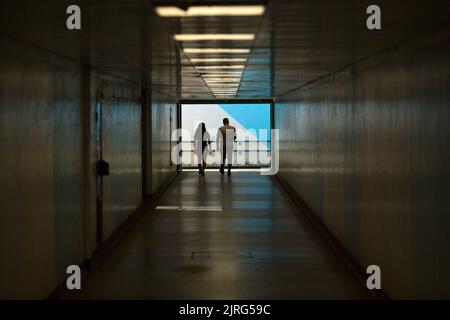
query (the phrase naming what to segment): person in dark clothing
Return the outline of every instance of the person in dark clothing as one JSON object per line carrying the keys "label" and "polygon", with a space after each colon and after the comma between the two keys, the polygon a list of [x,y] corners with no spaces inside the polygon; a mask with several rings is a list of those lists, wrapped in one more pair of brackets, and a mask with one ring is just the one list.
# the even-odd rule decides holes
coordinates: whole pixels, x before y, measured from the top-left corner
{"label": "person in dark clothing", "polygon": [[205,123],[201,122],[198,126],[194,135],[194,148],[197,155],[198,162],[199,174],[205,175],[206,159],[208,154],[210,142],[210,136],[206,128]]}

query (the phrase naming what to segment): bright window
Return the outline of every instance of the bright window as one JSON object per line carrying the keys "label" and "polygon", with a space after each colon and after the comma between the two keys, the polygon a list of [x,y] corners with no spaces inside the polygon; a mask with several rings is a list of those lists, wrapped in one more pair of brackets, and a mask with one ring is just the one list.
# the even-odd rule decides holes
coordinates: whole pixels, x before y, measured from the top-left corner
{"label": "bright window", "polygon": [[270,166],[270,140],[271,118],[271,105],[268,103],[223,104],[220,103],[216,104],[182,104],[181,108],[182,136],[182,163],[183,167],[192,167],[197,166],[198,162],[195,155],[193,142],[196,129],[201,122],[205,123],[208,132],[211,138],[212,143],[210,146],[211,151],[206,158],[207,165],[216,166],[220,164],[220,154],[217,150],[215,142],[218,128],[222,126],[222,122],[223,118],[228,118],[231,126],[236,128],[237,139],[234,144],[233,165],[240,167],[263,167]]}

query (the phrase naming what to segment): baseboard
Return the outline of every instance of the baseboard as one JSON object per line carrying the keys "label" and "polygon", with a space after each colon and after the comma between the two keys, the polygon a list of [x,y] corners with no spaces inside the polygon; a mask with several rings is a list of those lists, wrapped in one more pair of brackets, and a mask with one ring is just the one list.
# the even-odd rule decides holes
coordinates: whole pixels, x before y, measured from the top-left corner
{"label": "baseboard", "polygon": [[158,190],[153,193],[144,195],[144,199],[148,199],[150,200],[159,198],[167,189],[173,182],[178,176],[181,173],[177,171],[168,179],[168,181],[158,188]]}
{"label": "baseboard", "polygon": [[370,298],[378,300],[389,300],[388,295],[382,290],[370,290],[366,289],[366,283],[367,275],[364,269],[347,249],[342,244],[314,212],[303,199],[279,173],[278,175],[273,176],[280,184],[299,209],[300,214],[304,215],[311,224],[318,232],[338,257],[349,269],[358,281],[368,292]]}
{"label": "baseboard", "polygon": [[[91,258],[84,261],[80,266],[82,273],[82,278],[85,278],[91,270],[95,269],[102,261],[106,257],[113,251],[132,227],[143,215],[167,189],[174,181],[178,177],[178,173],[175,173],[172,177],[153,194],[144,196],[143,200],[139,206],[111,235],[93,254]],[[49,300],[55,300],[60,299],[67,291],[65,280],[64,282],[57,287],[47,298]]]}
{"label": "baseboard", "polygon": [[142,210],[148,206],[147,201],[143,200],[137,209],[127,217],[127,219],[114,231],[92,255],[90,262],[88,271],[95,269],[102,259],[108,255],[120,242],[122,238],[126,235],[128,231],[139,219],[146,210]]}

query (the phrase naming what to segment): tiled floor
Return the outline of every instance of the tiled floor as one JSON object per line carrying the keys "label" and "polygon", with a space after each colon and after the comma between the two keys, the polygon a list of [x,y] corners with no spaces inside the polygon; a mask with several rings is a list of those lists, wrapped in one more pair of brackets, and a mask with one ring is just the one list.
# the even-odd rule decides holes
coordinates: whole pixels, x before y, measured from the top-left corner
{"label": "tiled floor", "polygon": [[169,299],[295,299],[314,298],[325,299],[336,298],[355,299],[368,297],[365,291],[298,212],[294,205],[274,179],[254,172],[236,172],[231,177],[221,176],[216,172],[208,172],[204,178],[193,172],[186,172],[181,174],[158,201],[159,209],[149,210],[136,224],[113,252],[82,282],[83,289],[69,298],[96,299],[122,298]]}

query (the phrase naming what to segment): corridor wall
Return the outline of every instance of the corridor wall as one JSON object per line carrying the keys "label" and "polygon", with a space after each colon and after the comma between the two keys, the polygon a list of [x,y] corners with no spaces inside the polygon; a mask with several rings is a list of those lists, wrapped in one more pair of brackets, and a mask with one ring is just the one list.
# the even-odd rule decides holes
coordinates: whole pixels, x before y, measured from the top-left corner
{"label": "corridor wall", "polygon": [[140,204],[142,199],[141,120],[140,87],[40,49],[22,42],[0,37],[0,131],[0,169],[0,298],[46,298],[60,285],[65,283],[67,266],[74,264],[79,265],[91,257],[97,247],[96,236],[96,103],[101,99],[104,107],[103,125],[104,157],[110,164],[110,175],[104,178],[103,240],[107,239]]}
{"label": "corridor wall", "polygon": [[110,174],[103,177],[103,240],[107,240],[113,233],[139,206],[142,200],[142,141],[140,91],[131,89],[121,83],[101,81],[101,90],[106,98],[101,100],[102,106],[102,129],[103,159],[109,163],[110,169]]}
{"label": "corridor wall", "polygon": [[0,37],[0,106],[1,110],[0,125],[0,166],[1,170],[0,181],[0,298],[43,298],[50,294],[65,277],[65,269],[68,265],[81,262],[84,257],[83,242],[84,222],[81,199],[81,123],[80,108],[81,86],[81,69],[75,64],[22,44]]}
{"label": "corridor wall", "polygon": [[176,166],[171,159],[171,151],[177,141],[172,141],[172,132],[177,128],[176,119],[176,100],[170,98],[169,96],[163,95],[160,92],[152,91],[151,114],[151,177],[150,175],[148,190],[151,190],[152,194],[156,192],[168,182],[176,173]]}
{"label": "corridor wall", "polygon": [[277,97],[275,116],[276,127],[280,129],[280,175],[304,200],[344,246],[357,260],[363,268],[375,264],[381,266],[383,290],[392,298],[450,298],[450,234],[449,230],[450,218],[448,202],[450,186],[450,150],[448,143],[450,128],[449,88],[450,84],[450,38],[448,32],[381,53],[351,66],[335,74],[323,78],[287,95]]}

